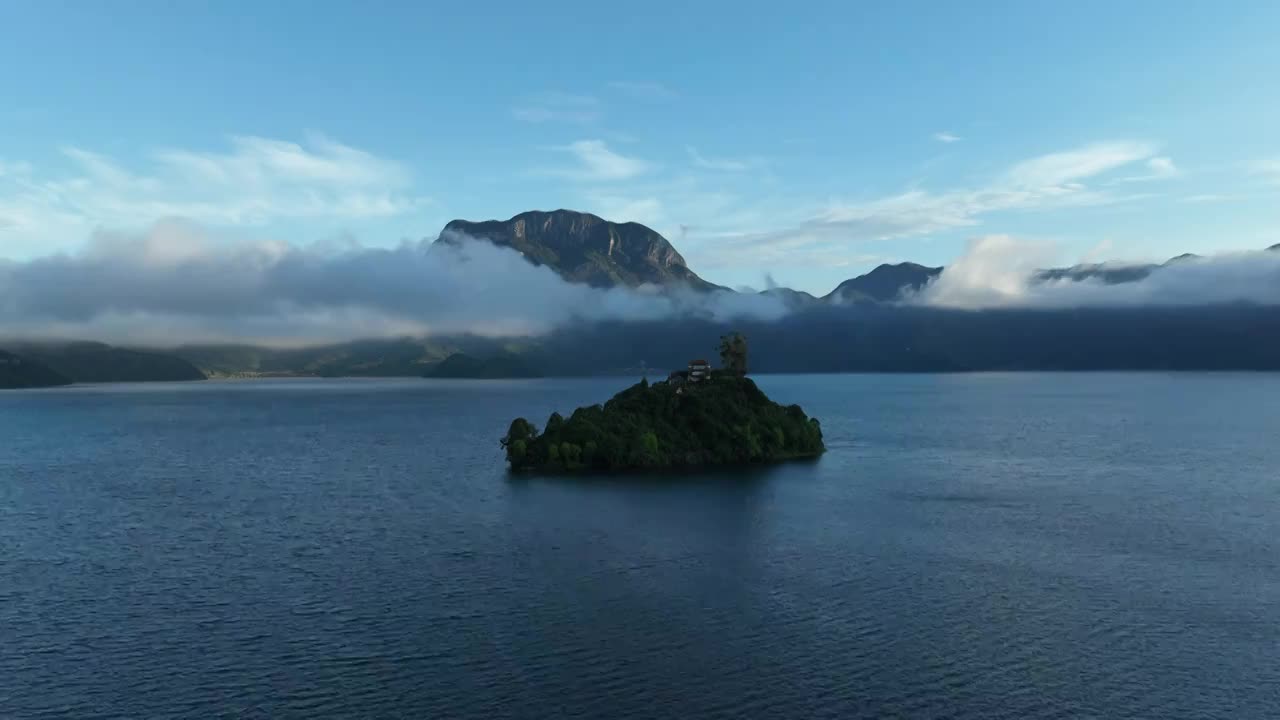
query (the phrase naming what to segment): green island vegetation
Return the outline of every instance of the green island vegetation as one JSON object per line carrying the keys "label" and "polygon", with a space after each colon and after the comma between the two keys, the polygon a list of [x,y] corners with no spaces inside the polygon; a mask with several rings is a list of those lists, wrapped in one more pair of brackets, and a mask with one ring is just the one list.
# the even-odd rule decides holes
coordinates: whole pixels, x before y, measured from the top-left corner
{"label": "green island vegetation", "polygon": [[541,432],[524,418],[515,419],[501,442],[512,471],[558,472],[656,470],[764,463],[815,457],[826,451],[819,421],[808,417],[798,405],[785,406],[772,402],[747,375],[747,348],[744,336],[734,333],[721,339],[722,369],[714,370],[703,360],[690,363],[689,370],[672,373],[667,380],[650,384],[646,379],[620,392],[605,404],[576,409],[568,419],[554,412]]}

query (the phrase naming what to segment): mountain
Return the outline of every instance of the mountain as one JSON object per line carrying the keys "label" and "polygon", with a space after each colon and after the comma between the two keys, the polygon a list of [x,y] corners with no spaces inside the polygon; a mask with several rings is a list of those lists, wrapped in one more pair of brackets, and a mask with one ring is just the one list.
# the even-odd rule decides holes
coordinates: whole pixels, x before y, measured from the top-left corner
{"label": "mountain", "polygon": [[638,286],[643,284],[684,285],[700,290],[711,290],[719,287],[702,279],[689,268],[680,253],[659,233],[637,222],[613,223],[591,214],[566,210],[549,212],[535,211],[521,213],[505,221],[472,222],[464,220],[453,220],[446,225],[436,242],[455,243],[463,236],[484,239],[499,246],[515,249],[533,264],[551,268],[567,280],[597,287]]}
{"label": "mountain", "polygon": [[38,362],[0,350],[0,389],[32,388],[57,386],[70,384],[71,380],[48,367]]}
{"label": "mountain", "polygon": [[229,344],[227,345],[190,345],[180,346],[171,350],[174,354],[191,363],[209,377],[230,377],[288,375],[298,374],[295,367],[283,367],[289,363],[274,364],[283,351],[271,348],[249,345]]}
{"label": "mountain", "polygon": [[896,264],[882,264],[868,273],[842,282],[829,294],[823,298],[827,303],[846,304],[877,302],[890,302],[899,298],[905,289],[918,290],[943,271],[942,267],[929,267],[910,262],[903,262]]}
{"label": "mountain", "polygon": [[1164,267],[1189,261],[1200,260],[1202,256],[1192,253],[1184,253],[1170,258],[1163,263],[1128,264],[1110,263],[1082,264],[1064,268],[1053,268],[1041,271],[1035,278],[1040,281],[1050,281],[1066,279],[1074,282],[1085,280],[1096,279],[1107,285],[1120,284],[1142,280]]}
{"label": "mountain", "polygon": [[531,378],[541,376],[522,357],[511,353],[504,353],[488,358],[480,358],[463,353],[454,353],[431,369],[426,376],[433,378]]}
{"label": "mountain", "polygon": [[[909,262],[896,264],[883,264],[866,274],[844,281],[823,300],[838,304],[869,304],[891,302],[900,298],[905,289],[918,290],[943,271],[944,267],[929,267]],[[1120,284],[1142,280],[1164,267],[1178,263],[1202,259],[1194,253],[1183,253],[1168,260],[1162,264],[1124,264],[1106,263],[1084,264],[1059,268],[1050,268],[1037,272],[1034,279],[1039,282],[1098,280],[1105,284]],[[1280,251],[1280,243],[1267,249]]]}
{"label": "mountain", "polygon": [[[0,387],[69,383],[281,376],[490,377],[629,375],[684,366],[710,338],[743,329],[765,349],[754,357],[754,369],[765,372],[936,371],[1011,369],[1280,369],[1280,316],[1270,307],[1085,309],[949,312],[899,302],[905,290],[918,290],[940,275],[944,268],[904,262],[884,265],[845,281],[823,298],[785,287],[772,287],[759,294],[781,299],[791,311],[773,320],[717,320],[715,313],[695,312],[646,323],[618,321],[580,322],[541,336],[499,337],[460,335],[355,340],[321,346],[277,348],[240,344],[190,345],[162,350],[121,349],[98,343],[0,342]],[[523,213],[507,221],[450,222],[436,242],[455,243],[463,232],[515,249],[571,279],[605,285],[687,282],[699,288],[719,288],[699,278],[661,235],[636,223],[611,224],[593,215],[563,211]],[[1158,265],[1087,264],[1041,270],[1040,281],[1134,282],[1181,263],[1209,262],[1185,253]],[[27,365],[16,371],[15,357]],[[1267,250],[1280,252],[1280,242]]]}
{"label": "mountain", "polygon": [[156,351],[145,351],[119,348],[96,342],[73,342],[69,343],[23,343],[9,347],[24,358],[43,364],[58,374],[78,383],[173,381],[204,380],[206,375],[189,362],[175,355]]}
{"label": "mountain", "polygon": [[819,302],[818,298],[807,292],[795,290],[790,288],[782,287],[774,287],[760,292],[759,294],[771,297],[775,297],[781,299],[788,309],[795,310],[811,306]]}
{"label": "mountain", "polygon": [[[1136,281],[1144,279],[1162,266],[1151,264],[1129,265],[1084,264],[1063,268],[1053,268],[1041,271],[1036,276],[1036,280],[1043,282],[1047,281],[1068,280],[1072,282],[1095,279],[1109,285]],[[1189,258],[1185,255],[1169,260],[1166,264]]]}
{"label": "mountain", "polygon": [[297,348],[274,348],[246,345],[190,345],[177,348],[172,353],[191,362],[212,377],[286,377],[290,376],[349,377],[418,377],[453,354],[463,352],[478,355],[488,355],[519,346],[519,341],[469,336],[375,339]]}

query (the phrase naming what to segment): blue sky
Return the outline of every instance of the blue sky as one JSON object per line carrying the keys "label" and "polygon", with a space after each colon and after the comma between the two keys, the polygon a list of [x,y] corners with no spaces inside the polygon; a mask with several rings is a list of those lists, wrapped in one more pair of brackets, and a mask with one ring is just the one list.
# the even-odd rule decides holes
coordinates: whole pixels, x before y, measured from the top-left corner
{"label": "blue sky", "polygon": [[96,231],[137,231],[165,218],[186,218],[228,244],[241,239],[386,245],[435,235],[449,219],[505,218],[527,209],[573,208],[650,224],[673,241],[700,275],[725,284],[763,286],[766,272],[781,283],[819,293],[885,260],[946,264],[975,237],[1002,234],[1054,243],[1062,260],[1163,258],[1180,252],[1263,247],[1280,241],[1280,4],[1272,2],[714,3],[612,5],[597,3],[30,3],[0,0],[0,256],[21,259],[82,248]]}

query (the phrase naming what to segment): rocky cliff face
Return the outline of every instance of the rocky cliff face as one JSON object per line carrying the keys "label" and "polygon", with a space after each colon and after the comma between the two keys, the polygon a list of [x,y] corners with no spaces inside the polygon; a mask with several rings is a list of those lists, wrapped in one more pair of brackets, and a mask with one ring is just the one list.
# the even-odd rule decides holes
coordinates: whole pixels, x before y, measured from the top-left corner
{"label": "rocky cliff face", "polygon": [[487,240],[497,245],[514,249],[534,264],[548,266],[567,280],[599,287],[655,285],[686,285],[699,291],[718,287],[695,275],[675,248],[659,233],[637,222],[613,223],[594,215],[566,210],[549,212],[534,211],[522,213],[508,220],[476,222],[455,219],[446,225],[437,242],[456,242],[464,236]]}

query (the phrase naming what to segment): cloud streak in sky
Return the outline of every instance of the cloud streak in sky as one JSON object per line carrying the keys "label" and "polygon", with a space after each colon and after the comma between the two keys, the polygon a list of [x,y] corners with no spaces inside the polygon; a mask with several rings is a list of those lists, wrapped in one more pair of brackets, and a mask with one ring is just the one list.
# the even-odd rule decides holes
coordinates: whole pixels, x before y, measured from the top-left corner
{"label": "cloud streak in sky", "polygon": [[1145,163],[1146,173],[1118,178],[1113,183],[1148,182],[1174,179],[1182,176],[1182,172],[1170,157],[1162,156],[1149,158]]}
{"label": "cloud streak in sky", "polygon": [[556,92],[545,92],[526,98],[511,110],[514,118],[531,123],[543,123],[560,122],[572,124],[589,125],[598,121],[602,115],[601,103],[595,96]]}
{"label": "cloud streak in sky", "polygon": [[833,201],[800,223],[772,230],[723,234],[720,247],[730,248],[737,258],[759,265],[810,257],[816,262],[837,252],[848,252],[851,243],[921,236],[979,225],[987,215],[1008,211],[1032,211],[1103,205],[1134,199],[1134,194],[1126,195],[1086,184],[1118,170],[1152,158],[1156,150],[1154,144],[1126,141],[1093,144],[1066,151],[1047,154],[1016,163],[981,186],[938,191],[912,189],[894,195],[858,201]]}
{"label": "cloud streak in sky", "polygon": [[1280,185],[1280,156],[1257,161],[1251,165],[1252,171],[1256,174],[1275,184]]}
{"label": "cloud streak in sky", "polygon": [[1097,176],[1107,172],[1152,157],[1156,148],[1150,143],[1126,141],[1093,144],[1072,150],[1047,154],[1019,163],[1009,170],[1007,178],[1011,185],[1022,187],[1048,187],[1059,186]]}
{"label": "cloud streak in sky", "polygon": [[577,162],[577,166],[553,170],[551,174],[578,181],[617,181],[631,179],[644,174],[652,169],[649,163],[637,158],[626,156],[611,150],[603,140],[586,138],[554,149],[571,155]]}
{"label": "cloud streak in sky", "polygon": [[651,101],[660,101],[673,99],[678,95],[673,89],[659,82],[651,81],[613,81],[608,83],[609,88],[627,95],[633,99]]}
{"label": "cloud streak in sky", "polygon": [[745,172],[759,163],[755,160],[727,158],[709,158],[703,155],[695,148],[691,146],[686,146],[686,150],[695,166],[702,169],[725,172]]}
{"label": "cloud streak in sky", "polygon": [[251,136],[232,136],[227,149],[214,151],[167,149],[151,153],[141,167],[131,167],[109,156],[72,145],[61,150],[72,169],[61,174],[37,173],[28,166],[9,166],[0,178],[0,217],[7,221],[0,250],[11,250],[11,243],[41,241],[47,247],[80,240],[94,227],[140,227],[164,217],[179,217],[210,225],[258,226],[279,220],[294,221],[324,219],[342,221],[396,216],[419,210],[428,200],[414,193],[411,173],[401,164],[316,134],[301,143]]}

